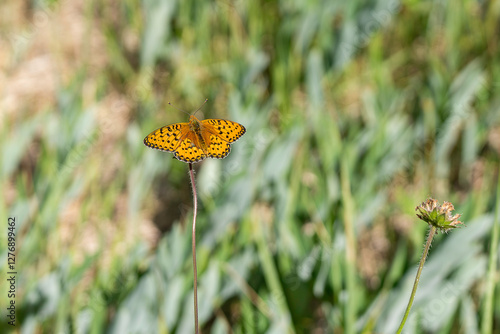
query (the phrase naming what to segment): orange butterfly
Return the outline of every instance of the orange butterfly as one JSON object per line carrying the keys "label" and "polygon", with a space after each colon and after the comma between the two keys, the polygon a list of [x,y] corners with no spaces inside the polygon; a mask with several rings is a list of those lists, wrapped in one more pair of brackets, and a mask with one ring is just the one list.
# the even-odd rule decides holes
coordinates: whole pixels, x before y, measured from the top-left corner
{"label": "orange butterfly", "polygon": [[200,121],[193,115],[191,115],[189,121],[185,123],[177,123],[165,126],[154,131],[144,138],[144,144],[149,147],[160,150],[174,153],[174,157],[181,161],[189,163],[195,163],[203,160],[208,157],[221,159],[226,157],[230,152],[230,143],[234,142],[242,136],[246,131],[245,127],[238,123],[226,120],[218,119],[208,119]]}

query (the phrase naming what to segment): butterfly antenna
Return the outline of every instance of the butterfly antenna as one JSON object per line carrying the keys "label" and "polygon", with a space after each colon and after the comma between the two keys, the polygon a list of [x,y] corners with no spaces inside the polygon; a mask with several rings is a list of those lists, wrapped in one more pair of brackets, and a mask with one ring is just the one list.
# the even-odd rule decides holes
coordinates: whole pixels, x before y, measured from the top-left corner
{"label": "butterfly antenna", "polygon": [[197,112],[205,105],[208,100],[209,99],[205,99],[205,100],[201,106],[193,113],[193,115],[197,113],[195,112]]}
{"label": "butterfly antenna", "polygon": [[186,112],[185,111],[180,109],[176,107],[172,104],[170,103],[172,102],[168,102],[169,105],[178,110],[190,116],[190,114]]}

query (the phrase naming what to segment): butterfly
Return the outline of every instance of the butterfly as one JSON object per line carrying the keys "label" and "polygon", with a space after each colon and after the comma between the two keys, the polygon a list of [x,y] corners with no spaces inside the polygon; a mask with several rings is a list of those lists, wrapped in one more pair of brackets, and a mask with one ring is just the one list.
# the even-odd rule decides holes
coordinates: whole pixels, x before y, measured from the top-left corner
{"label": "butterfly", "polygon": [[245,127],[238,123],[227,120],[219,119],[206,119],[201,121],[191,114],[189,121],[184,123],[176,123],[162,127],[150,133],[144,140],[144,144],[149,147],[163,151],[174,153],[174,157],[181,161],[189,163],[195,163],[203,160],[207,157],[221,159],[225,158],[230,152],[230,144],[239,139],[246,131]]}

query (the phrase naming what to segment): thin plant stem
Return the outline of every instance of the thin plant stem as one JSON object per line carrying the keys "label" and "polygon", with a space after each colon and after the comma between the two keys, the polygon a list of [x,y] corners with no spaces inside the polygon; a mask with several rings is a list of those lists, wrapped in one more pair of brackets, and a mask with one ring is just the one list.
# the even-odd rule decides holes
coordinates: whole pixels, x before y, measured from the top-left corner
{"label": "thin plant stem", "polygon": [[194,211],[193,213],[192,236],[192,250],[193,264],[194,286],[194,307],[195,329],[195,333],[197,334],[199,333],[198,316],[198,312],[197,289],[197,275],[196,252],[196,227],[197,205],[197,194],[196,190],[194,172],[193,168],[192,163],[189,163],[189,171],[193,194]]}
{"label": "thin plant stem", "polygon": [[410,299],[400,326],[396,334],[400,334],[409,315],[416,293],[421,274],[425,261],[427,257],[430,246],[437,229],[435,226],[432,226],[429,233],[419,265],[411,294]]}
{"label": "thin plant stem", "polygon": [[498,175],[497,187],[496,202],[494,225],[492,231],[490,249],[489,266],[486,283],[486,289],[481,328],[481,334],[491,334],[493,326],[493,304],[495,285],[495,277],[497,270],[497,266],[496,268],[498,248],[500,216],[500,172]]}

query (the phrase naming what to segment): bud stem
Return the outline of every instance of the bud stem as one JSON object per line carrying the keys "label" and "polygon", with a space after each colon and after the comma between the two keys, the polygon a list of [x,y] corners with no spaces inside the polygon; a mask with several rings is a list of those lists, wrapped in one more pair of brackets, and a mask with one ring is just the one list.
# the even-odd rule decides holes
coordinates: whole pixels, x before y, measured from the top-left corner
{"label": "bud stem", "polygon": [[405,323],[407,319],[415,297],[422,270],[429,251],[432,240],[436,232],[436,227],[432,225],[424,249],[419,265],[415,279],[410,299],[400,326],[397,332],[397,334],[401,333]]}

